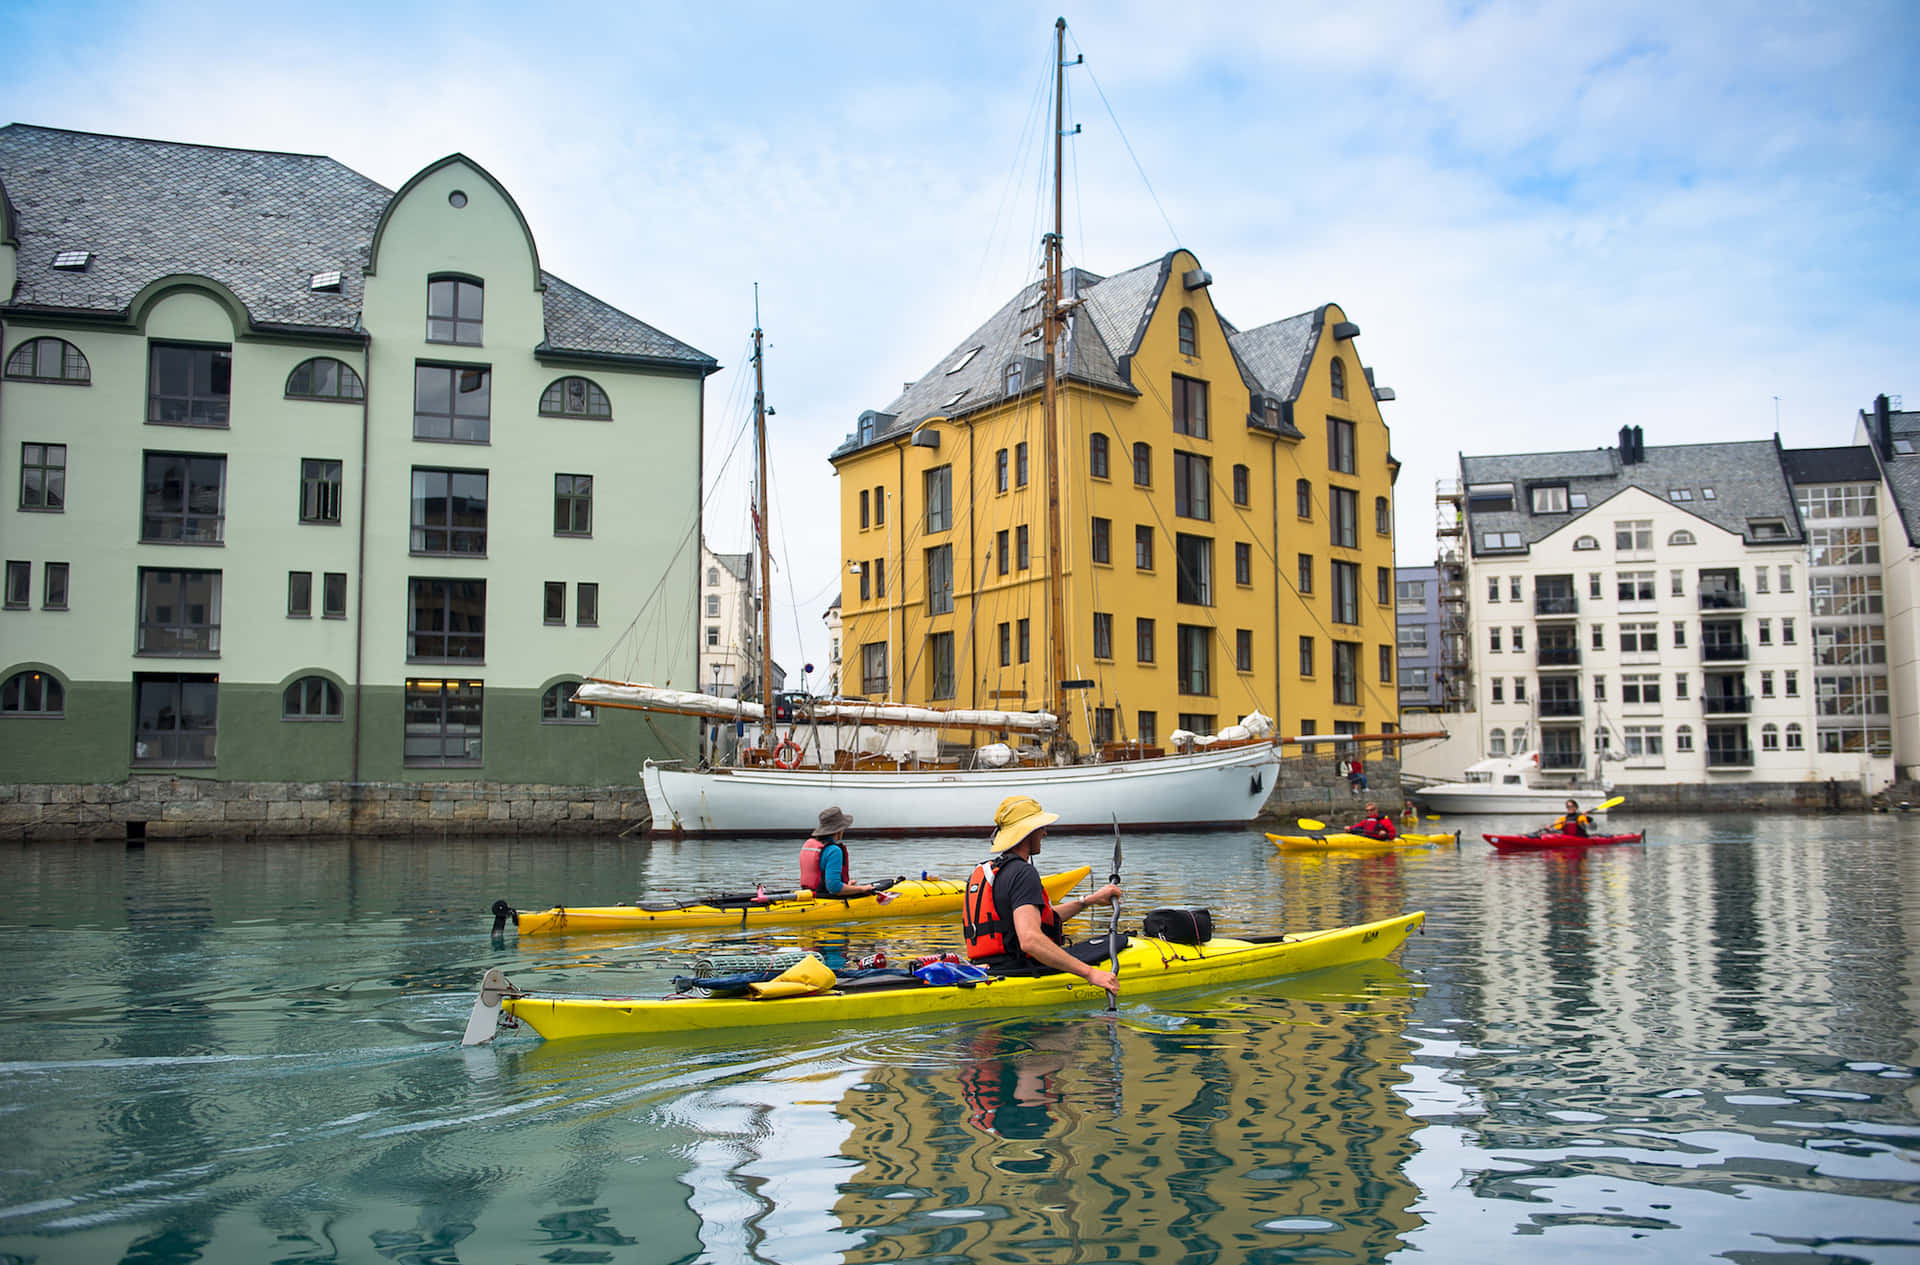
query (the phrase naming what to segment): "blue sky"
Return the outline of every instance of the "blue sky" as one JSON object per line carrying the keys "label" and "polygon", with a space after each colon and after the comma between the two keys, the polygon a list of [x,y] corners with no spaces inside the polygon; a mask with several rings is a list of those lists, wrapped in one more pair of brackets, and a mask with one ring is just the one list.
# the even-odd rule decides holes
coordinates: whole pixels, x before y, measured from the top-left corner
{"label": "blue sky", "polygon": [[[1456,455],[1603,446],[1628,422],[1657,444],[1768,437],[1794,447],[1850,443],[1854,414],[1884,390],[1920,408],[1920,255],[1915,217],[1920,153],[1920,5],[1900,3],[1375,4],[1350,6],[1112,3],[1057,10],[1000,2],[953,6],[330,5],[286,13],[261,5],[0,3],[8,43],[0,119],[214,144],[327,153],[392,188],[444,153],[464,151],[498,176],[522,203],[548,268],[723,361],[708,390],[709,466],[718,466],[747,417],[746,346],[759,282],[775,436],[776,651],[789,668],[825,658],[820,619],[843,563],[829,512],[837,493],[826,458],[864,408],[885,406],[1031,275],[1040,227],[1042,100],[1057,12],[1087,65],[1069,73],[1069,261],[1108,274],[1185,245],[1213,272],[1215,303],[1248,327],[1336,300],[1362,328],[1360,354],[1399,398],[1384,408],[1403,469],[1397,495],[1401,563],[1431,560],[1434,482],[1453,474]],[[745,546],[744,480],[717,478],[708,533],[722,549]]]}

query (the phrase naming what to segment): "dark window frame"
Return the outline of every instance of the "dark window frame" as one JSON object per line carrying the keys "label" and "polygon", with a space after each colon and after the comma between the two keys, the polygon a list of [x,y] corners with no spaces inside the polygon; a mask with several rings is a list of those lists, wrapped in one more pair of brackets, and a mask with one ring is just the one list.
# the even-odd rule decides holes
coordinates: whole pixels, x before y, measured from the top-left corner
{"label": "dark window frame", "polygon": [[[419,442],[485,445],[490,443],[492,365],[421,360],[415,363],[412,439]],[[422,385],[445,374],[446,411],[422,407]],[[480,396],[484,406],[480,412],[462,411],[459,400],[468,396]],[[470,388],[464,385],[465,375],[476,375],[479,385]]]}
{"label": "dark window frame", "polygon": [[[211,767],[216,763],[218,732],[218,676],[189,673],[136,673],[134,680],[134,732],[130,764],[139,767]],[[199,701],[191,708],[186,706],[189,689],[197,700],[210,700],[210,708]],[[172,723],[165,728],[147,726],[149,715],[154,721],[169,719]],[[211,724],[192,724],[202,716],[210,716]],[[149,711],[149,699],[156,705]]]}
{"label": "dark window frame", "polygon": [[[47,513],[65,513],[65,477],[67,469],[67,445],[28,441],[21,444],[21,471],[18,508],[24,512]],[[57,465],[53,459],[56,449],[58,454]],[[37,479],[30,476],[37,473]]]}
{"label": "dark window frame", "polygon": [[301,458],[301,490],[298,522],[303,524],[326,525],[341,525],[342,517],[344,463],[339,460],[323,458]]}
{"label": "dark window frame", "polygon": [[1111,519],[1096,516],[1090,519],[1090,548],[1091,560],[1094,564],[1111,565]]}
{"label": "dark window frame", "polygon": [[[419,556],[486,557],[491,476],[487,470],[431,466],[413,466],[410,475],[409,527],[409,554]],[[473,509],[475,498],[471,480],[479,480],[478,512]],[[427,508],[438,501],[442,512],[431,516]],[[456,483],[468,481],[464,490],[456,492]],[[428,485],[423,490],[423,477]],[[440,487],[431,486],[437,480]]]}
{"label": "dark window frame", "polygon": [[[142,459],[141,542],[192,545],[218,545],[223,543],[227,460],[226,454],[145,450]],[[178,485],[168,484],[165,463],[174,462],[180,465]],[[210,486],[214,491],[214,506],[209,512],[204,500]],[[209,469],[218,475],[211,485],[204,480]]]}
{"label": "dark window frame", "polygon": [[484,710],[484,682],[470,679],[409,677],[403,684],[403,767],[479,767],[483,764]]}
{"label": "dark window frame", "polygon": [[610,400],[598,383],[582,375],[568,375],[554,380],[543,390],[537,411],[541,417],[550,418],[608,421],[613,419]]}
{"label": "dark window frame", "polygon": [[579,538],[591,538],[593,534],[593,488],[594,476],[587,474],[556,473],[554,477],[554,526],[553,533],[556,537]]}
{"label": "dark window frame", "polygon": [[[152,657],[211,658],[219,657],[223,594],[223,573],[219,570],[158,567],[140,567],[136,574],[137,598],[136,655]],[[201,618],[192,618],[196,597],[204,611]]]}
{"label": "dark window frame", "polygon": [[[425,341],[431,344],[478,347],[483,345],[485,295],[485,283],[478,278],[461,274],[446,273],[431,275],[428,279]],[[436,306],[443,306],[444,310],[437,313]]]}
{"label": "dark window frame", "polygon": [[69,609],[71,588],[70,563],[63,561],[49,561],[43,564],[43,587],[42,610],[64,611]]}
{"label": "dark window frame", "polygon": [[[150,340],[147,386],[147,424],[179,426],[203,429],[225,429],[229,427],[232,391],[232,345]],[[165,364],[171,361],[185,361],[187,380],[183,389],[161,390],[162,373],[177,371],[179,366]]]}
{"label": "dark window frame", "polygon": [[1089,437],[1089,477],[1105,480],[1110,480],[1110,438],[1104,433],[1094,432]]}
{"label": "dark window frame", "polygon": [[1357,436],[1355,423],[1346,419],[1329,417],[1327,421],[1328,461],[1330,471],[1351,475],[1357,473]]}
{"label": "dark window frame", "polygon": [[1197,322],[1194,312],[1189,308],[1183,308],[1179,313],[1177,325],[1178,346],[1180,354],[1188,356],[1197,356]]}
{"label": "dark window frame", "polygon": [[1176,374],[1172,378],[1172,398],[1170,404],[1173,432],[1203,440],[1209,438],[1209,416],[1208,385],[1206,381]]}
{"label": "dark window frame", "polygon": [[[457,577],[408,576],[406,662],[415,663],[479,664],[485,660],[487,580]],[[440,627],[422,626],[422,613],[431,613]]]}
{"label": "dark window frame", "polygon": [[[334,357],[318,356],[301,361],[289,371],[283,390],[285,399],[353,404],[365,400],[363,379],[353,367]],[[322,383],[323,367],[330,367],[331,383]]]}
{"label": "dark window frame", "polygon": [[[6,359],[4,375],[7,380],[45,384],[83,387],[91,385],[90,363],[82,350],[65,339],[43,335],[25,338],[10,351]],[[56,373],[50,375],[40,371],[48,367],[43,359],[47,353],[57,357]]]}

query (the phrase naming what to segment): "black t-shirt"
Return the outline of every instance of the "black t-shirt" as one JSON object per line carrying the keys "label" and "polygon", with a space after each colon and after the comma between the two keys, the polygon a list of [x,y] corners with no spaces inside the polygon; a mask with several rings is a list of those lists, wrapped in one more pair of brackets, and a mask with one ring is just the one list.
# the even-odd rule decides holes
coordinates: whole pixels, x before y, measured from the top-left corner
{"label": "black t-shirt", "polygon": [[1005,953],[991,960],[991,965],[1001,970],[1040,966],[1020,948],[1018,935],[1014,922],[1014,910],[1023,905],[1044,909],[1049,902],[1039,871],[1024,857],[1015,856],[1001,863],[996,869],[993,885],[995,907],[1005,921],[1007,929],[1004,937]]}

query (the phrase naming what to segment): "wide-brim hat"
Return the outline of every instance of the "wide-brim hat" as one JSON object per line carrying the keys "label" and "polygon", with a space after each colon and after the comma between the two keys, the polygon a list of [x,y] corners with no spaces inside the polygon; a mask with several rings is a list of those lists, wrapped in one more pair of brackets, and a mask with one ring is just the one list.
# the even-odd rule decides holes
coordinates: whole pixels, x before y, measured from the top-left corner
{"label": "wide-brim hat", "polygon": [[814,837],[824,837],[832,835],[849,828],[853,822],[853,818],[837,806],[830,806],[819,813],[819,824],[813,832]]}
{"label": "wide-brim hat", "polygon": [[1040,829],[1058,820],[1059,814],[1044,811],[1036,800],[1029,796],[1017,795],[1008,797],[1002,801],[995,813],[996,832],[994,836],[991,851],[997,854],[1016,846],[1035,830]]}

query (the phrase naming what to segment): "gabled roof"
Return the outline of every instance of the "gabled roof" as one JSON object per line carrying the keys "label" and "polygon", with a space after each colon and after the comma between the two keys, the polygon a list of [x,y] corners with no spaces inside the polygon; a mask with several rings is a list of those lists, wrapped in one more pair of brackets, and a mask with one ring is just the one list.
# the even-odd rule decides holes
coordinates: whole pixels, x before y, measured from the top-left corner
{"label": "gabled roof", "polygon": [[[393,192],[326,156],[205,146],[13,124],[0,128],[0,192],[11,207],[17,250],[17,284],[12,296],[0,296],[9,310],[111,319],[125,315],[138,295],[155,282],[174,276],[204,277],[231,292],[257,328],[358,332],[371,238]],[[543,271],[547,338],[540,350],[665,361],[711,372],[712,358]],[[55,269],[54,260],[63,250],[92,252],[83,270]],[[312,289],[314,274],[339,272],[338,289]]]}
{"label": "gabled roof", "polygon": [[737,579],[744,582],[749,578],[750,568],[750,553],[720,553],[708,549],[709,555],[715,563],[726,570]]}
{"label": "gabled roof", "polygon": [[1323,304],[1315,309],[1250,330],[1230,332],[1230,343],[1247,371],[1277,399],[1290,402],[1297,399],[1304,384],[1324,325],[1327,306]]}
{"label": "gabled roof", "polygon": [[[1905,528],[1909,545],[1920,545],[1920,412],[1889,410],[1890,451],[1883,451],[1871,438],[1874,414],[1863,409],[1861,419],[1869,434],[1869,450],[1876,456]],[[1892,446],[1903,440],[1914,451],[1903,453]]]}
{"label": "gabled roof", "polygon": [[[1663,501],[1677,504],[1698,517],[1755,544],[1786,544],[1805,539],[1792,490],[1775,440],[1644,447],[1638,460],[1625,464],[1620,448],[1613,448],[1460,458],[1472,554],[1481,555],[1483,532],[1516,532],[1527,547],[1588,514],[1600,512],[1604,503],[1628,488],[1638,488]],[[1561,513],[1531,513],[1529,487],[1539,484],[1563,484],[1570,493],[1586,492],[1589,508]],[[1473,488],[1491,484],[1513,484],[1512,510],[1474,509]],[[1748,524],[1755,519],[1784,521],[1786,535],[1756,537]],[[1673,503],[1671,493],[1688,491],[1690,499]]]}

